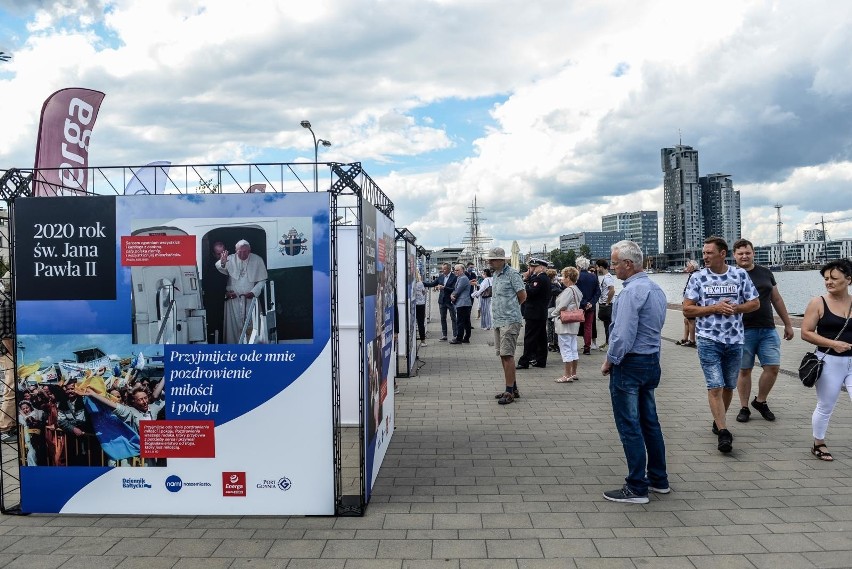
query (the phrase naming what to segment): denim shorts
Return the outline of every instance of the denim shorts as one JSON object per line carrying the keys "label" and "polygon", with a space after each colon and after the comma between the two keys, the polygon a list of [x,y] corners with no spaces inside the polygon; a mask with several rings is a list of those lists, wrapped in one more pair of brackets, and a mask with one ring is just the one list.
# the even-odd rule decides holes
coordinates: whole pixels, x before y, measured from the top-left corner
{"label": "denim shorts", "polygon": [[698,336],[696,340],[699,360],[704,373],[707,389],[714,389],[723,388],[729,390],[736,389],[742,355],[742,344],[726,344]]}
{"label": "denim shorts", "polygon": [[754,367],[756,355],[761,366],[779,366],[781,362],[781,353],[780,338],[775,328],[756,328],[745,330],[745,338],[740,369],[750,369]]}

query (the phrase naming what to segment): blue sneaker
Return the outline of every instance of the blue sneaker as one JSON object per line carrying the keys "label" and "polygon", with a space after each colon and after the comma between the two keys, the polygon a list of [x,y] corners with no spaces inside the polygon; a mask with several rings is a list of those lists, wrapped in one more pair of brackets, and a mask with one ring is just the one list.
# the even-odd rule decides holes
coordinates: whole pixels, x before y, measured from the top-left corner
{"label": "blue sneaker", "polygon": [[624,485],[621,489],[604,492],[603,497],[608,500],[616,502],[627,503],[644,504],[649,502],[649,499],[647,495],[644,496],[636,494],[629,489],[627,485]]}

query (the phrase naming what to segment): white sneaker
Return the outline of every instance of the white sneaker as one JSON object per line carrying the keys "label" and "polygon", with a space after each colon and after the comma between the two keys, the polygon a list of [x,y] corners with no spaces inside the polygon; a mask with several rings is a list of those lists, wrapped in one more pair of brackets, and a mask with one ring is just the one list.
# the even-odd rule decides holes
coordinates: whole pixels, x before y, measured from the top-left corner
{"label": "white sneaker", "polygon": [[423,340],[420,344],[421,347],[425,347],[429,345],[424,341]]}
{"label": "white sneaker", "polygon": [[595,341],[592,341],[590,348],[590,349],[594,350],[598,350],[600,349],[597,345]]}

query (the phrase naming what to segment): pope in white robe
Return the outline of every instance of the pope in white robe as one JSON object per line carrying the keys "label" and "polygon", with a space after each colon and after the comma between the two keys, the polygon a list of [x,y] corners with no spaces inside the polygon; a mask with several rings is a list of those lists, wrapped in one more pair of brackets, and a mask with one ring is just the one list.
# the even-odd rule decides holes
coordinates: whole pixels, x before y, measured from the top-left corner
{"label": "pope in white robe", "polygon": [[225,342],[233,344],[239,343],[240,336],[247,318],[252,299],[259,296],[264,289],[268,274],[263,261],[258,255],[251,253],[250,243],[242,239],[236,245],[236,252],[235,256],[229,256],[226,249],[221,252],[219,261],[214,264],[219,272],[228,276],[226,291],[224,326]]}

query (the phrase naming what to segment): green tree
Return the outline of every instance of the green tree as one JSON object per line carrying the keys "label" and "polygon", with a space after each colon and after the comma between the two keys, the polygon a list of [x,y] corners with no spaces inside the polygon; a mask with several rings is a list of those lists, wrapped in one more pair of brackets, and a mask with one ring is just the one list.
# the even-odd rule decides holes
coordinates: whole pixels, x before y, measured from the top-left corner
{"label": "green tree", "polygon": [[585,257],[591,260],[591,251],[590,247],[586,244],[584,244],[579,247],[579,251],[580,255]]}

